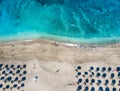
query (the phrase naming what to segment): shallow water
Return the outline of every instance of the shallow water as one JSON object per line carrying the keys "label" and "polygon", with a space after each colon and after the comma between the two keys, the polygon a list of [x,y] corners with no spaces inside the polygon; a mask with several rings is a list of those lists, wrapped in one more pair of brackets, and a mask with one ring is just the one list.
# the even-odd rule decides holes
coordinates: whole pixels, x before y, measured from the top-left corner
{"label": "shallow water", "polygon": [[19,37],[24,39],[25,38],[39,38],[40,36],[45,37],[50,37],[49,35],[61,36],[61,38],[68,37],[65,39],[70,38],[74,38],[78,40],[87,40],[92,42],[96,42],[95,39],[102,41],[103,38],[106,42],[108,39],[112,40],[111,42],[116,41],[114,42],[119,41],[120,33],[120,0],[0,0],[0,40],[7,39],[9,40],[12,36],[13,39],[17,39]]}

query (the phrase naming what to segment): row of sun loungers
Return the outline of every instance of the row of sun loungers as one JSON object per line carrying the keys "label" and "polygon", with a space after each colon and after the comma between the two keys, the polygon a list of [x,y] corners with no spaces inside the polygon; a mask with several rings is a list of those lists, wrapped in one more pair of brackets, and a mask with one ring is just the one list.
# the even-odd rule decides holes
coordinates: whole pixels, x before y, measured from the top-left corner
{"label": "row of sun loungers", "polygon": [[26,81],[27,69],[26,71],[27,65],[25,64],[21,65],[17,64],[19,65],[13,64],[10,65],[6,64],[0,64],[0,89],[4,90],[3,91],[7,90],[8,91],[8,90],[13,91],[11,90],[16,89],[16,91],[22,89],[22,91],[24,91],[25,81]]}
{"label": "row of sun loungers", "polygon": [[81,69],[83,68],[81,66],[77,66],[76,70],[77,74],[76,76],[77,80],[78,88],[77,86],[77,91],[120,91],[120,66],[116,67],[117,68],[107,67],[97,67],[91,66],[87,69],[85,69],[84,73]]}

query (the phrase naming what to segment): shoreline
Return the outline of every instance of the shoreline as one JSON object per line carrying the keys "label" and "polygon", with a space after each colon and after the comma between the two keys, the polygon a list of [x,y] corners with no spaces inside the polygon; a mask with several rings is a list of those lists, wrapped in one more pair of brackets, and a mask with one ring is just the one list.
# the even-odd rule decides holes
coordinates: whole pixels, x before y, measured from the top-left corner
{"label": "shoreline", "polygon": [[40,31],[40,36],[38,33],[32,32],[27,32],[23,33],[19,33],[15,35],[8,35],[8,38],[6,34],[6,36],[1,36],[0,38],[0,42],[10,42],[17,41],[32,40],[45,40],[56,41],[62,43],[67,43],[81,45],[102,45],[100,46],[109,45],[120,44],[120,37],[101,38],[92,38],[88,39],[82,38],[77,38],[62,36],[50,34],[45,33],[41,32]]}
{"label": "shoreline", "polygon": [[58,40],[50,39],[42,38],[38,38],[40,39],[25,39],[17,40],[13,40],[7,41],[9,40],[5,41],[0,41],[0,44],[4,44],[9,43],[7,44],[11,43],[15,43],[26,42],[30,43],[28,42],[35,42],[39,41],[37,42],[42,41],[48,41],[46,42],[50,41],[48,42],[53,42],[57,44],[57,45],[61,45],[71,47],[84,48],[98,48],[109,47],[113,48],[116,47],[120,47],[120,43],[119,42],[114,44],[113,43],[109,44],[98,44],[84,43],[80,43],[70,42]]}

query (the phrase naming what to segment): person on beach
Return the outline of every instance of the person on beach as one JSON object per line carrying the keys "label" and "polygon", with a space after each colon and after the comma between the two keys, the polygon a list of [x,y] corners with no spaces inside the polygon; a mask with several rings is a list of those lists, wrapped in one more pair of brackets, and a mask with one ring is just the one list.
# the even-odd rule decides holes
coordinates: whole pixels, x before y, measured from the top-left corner
{"label": "person on beach", "polygon": [[38,76],[36,76],[33,78],[33,82],[36,82],[38,80]]}

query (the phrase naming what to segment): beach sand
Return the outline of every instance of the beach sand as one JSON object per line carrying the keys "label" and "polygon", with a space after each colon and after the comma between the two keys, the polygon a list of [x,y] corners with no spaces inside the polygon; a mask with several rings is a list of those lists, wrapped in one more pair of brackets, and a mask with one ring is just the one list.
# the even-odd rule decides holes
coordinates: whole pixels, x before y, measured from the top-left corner
{"label": "beach sand", "polygon": [[[3,42],[0,43],[0,61],[1,63],[12,64],[12,63],[17,64],[23,64],[23,63],[27,64],[27,72],[28,70],[26,84],[24,91],[76,91],[77,87],[77,83],[76,85],[77,80],[75,76],[76,76],[76,72],[75,70],[78,65],[81,65],[83,69],[81,70],[83,71],[91,66],[96,66],[103,67],[103,66],[107,67],[112,66],[110,67],[115,67],[119,65],[120,65],[120,46],[119,44],[107,45],[82,45],[71,44],[67,43],[67,44],[54,41],[50,40],[46,40],[40,39],[41,40],[37,40],[29,41],[31,40],[25,41]],[[38,76],[38,79],[35,81],[33,80],[35,76]],[[15,91],[19,91],[17,90],[12,90]],[[2,91],[1,88],[0,91]]]}

